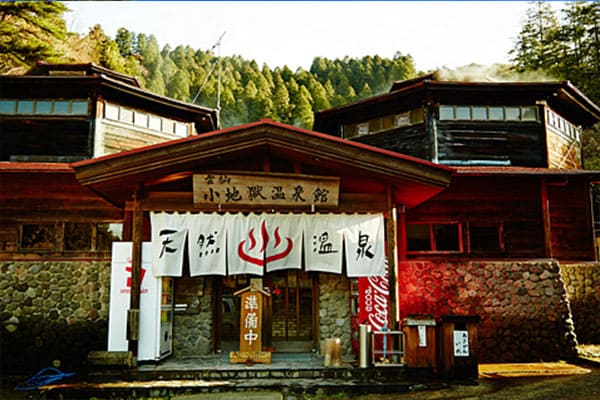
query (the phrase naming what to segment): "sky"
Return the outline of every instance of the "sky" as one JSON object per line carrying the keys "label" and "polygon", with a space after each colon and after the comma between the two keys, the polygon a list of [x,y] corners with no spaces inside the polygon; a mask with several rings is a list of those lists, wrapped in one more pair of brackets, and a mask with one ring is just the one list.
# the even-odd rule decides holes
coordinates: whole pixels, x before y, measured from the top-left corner
{"label": "sky", "polygon": [[123,27],[136,33],[154,34],[161,48],[168,43],[172,49],[179,45],[188,45],[195,49],[209,50],[224,32],[219,52],[223,56],[239,55],[247,60],[256,60],[261,66],[264,62],[271,68],[287,66],[293,70],[301,67],[307,70],[316,56],[332,59],[345,57],[358,58],[370,55],[392,58],[396,52],[412,56],[417,70],[425,72],[442,67],[454,68],[473,63],[484,65],[509,62],[509,53],[522,26],[529,3],[524,1],[266,1],[99,1],[67,2],[71,11],[65,14],[68,30],[86,35],[92,26],[100,24],[109,37],[114,38],[118,29]]}

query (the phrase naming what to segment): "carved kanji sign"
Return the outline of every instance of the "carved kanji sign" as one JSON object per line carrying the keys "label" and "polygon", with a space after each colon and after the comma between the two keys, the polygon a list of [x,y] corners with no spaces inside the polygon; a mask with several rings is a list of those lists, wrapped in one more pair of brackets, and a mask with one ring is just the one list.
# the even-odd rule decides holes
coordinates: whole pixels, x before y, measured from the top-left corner
{"label": "carved kanji sign", "polygon": [[214,205],[236,205],[309,206],[313,205],[318,206],[336,207],[338,203],[340,178],[304,175],[272,173],[264,174],[257,173],[247,174],[232,174],[225,172],[211,172],[203,174],[194,174],[193,179],[193,198],[195,206]]}

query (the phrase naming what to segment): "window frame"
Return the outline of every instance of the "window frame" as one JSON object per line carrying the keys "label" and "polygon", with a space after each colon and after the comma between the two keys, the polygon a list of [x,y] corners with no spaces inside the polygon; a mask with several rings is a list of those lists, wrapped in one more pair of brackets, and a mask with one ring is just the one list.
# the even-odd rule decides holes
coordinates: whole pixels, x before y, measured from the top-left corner
{"label": "window frame", "polygon": [[[442,221],[437,220],[433,221],[416,221],[406,222],[406,243],[407,255],[440,254],[460,254],[464,253],[464,243],[463,224],[458,221]],[[437,225],[455,225],[457,230],[457,239],[458,249],[454,250],[437,250],[435,231],[436,230],[432,228]],[[430,250],[411,250],[409,246],[408,227],[410,225],[429,225],[429,238]]]}
{"label": "window frame", "polygon": [[[532,122],[541,123],[541,119],[539,109],[537,105],[492,105],[470,104],[438,104],[438,120],[443,121],[458,121],[487,122]],[[474,109],[485,109],[485,118],[474,117]],[[517,111],[514,118],[507,118],[507,110]],[[469,117],[459,117],[459,110],[468,111]],[[529,117],[525,118],[527,109],[534,112],[534,118]],[[497,112],[501,110],[502,118],[496,117]]]}
{"label": "window frame", "polygon": [[[479,256],[488,254],[491,256],[499,256],[505,254],[506,250],[506,243],[504,235],[504,222],[473,222],[469,221],[467,224],[467,231],[468,235],[467,246],[467,253],[473,255]],[[474,227],[479,228],[496,228],[497,240],[498,240],[497,245],[498,245],[497,250],[480,250],[474,251],[472,247],[473,232],[472,231]]]}
{"label": "window frame", "polygon": [[[105,249],[99,249],[99,232],[101,225],[121,225],[120,230],[120,236],[113,240],[113,242],[123,240],[124,226],[125,221],[119,220],[83,221],[64,221],[60,222],[44,221],[39,222],[22,220],[18,224],[18,236],[16,246],[16,251],[23,254],[44,253],[54,253],[57,255],[70,256],[90,254],[91,255],[106,255],[110,253],[111,248]],[[53,238],[51,248],[41,248],[23,247],[23,241],[24,227],[28,225],[45,226],[51,227]],[[68,224],[77,225],[89,225],[91,230],[90,247],[85,249],[67,248],[67,242],[66,233]]]}

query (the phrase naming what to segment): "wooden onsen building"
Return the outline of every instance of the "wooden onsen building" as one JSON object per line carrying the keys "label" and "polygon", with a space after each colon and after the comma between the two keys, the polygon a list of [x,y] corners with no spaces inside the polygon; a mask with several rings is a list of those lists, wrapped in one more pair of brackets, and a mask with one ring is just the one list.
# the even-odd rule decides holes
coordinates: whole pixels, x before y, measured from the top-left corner
{"label": "wooden onsen building", "polygon": [[[368,323],[376,329],[400,330],[403,321],[423,314],[441,321],[447,315],[480,318],[470,355],[481,362],[556,360],[575,355],[577,342],[600,343],[596,300],[577,295],[597,291],[599,269],[589,185],[600,182],[600,172],[582,170],[581,131],[600,120],[600,108],[568,82],[510,83],[442,82],[432,75],[393,84],[391,92],[317,113],[313,131],[265,120],[219,131],[218,111],[158,96],[141,89],[135,79],[92,65],[38,65],[22,77],[1,76],[0,110],[0,312],[3,370],[28,373],[61,359],[65,365],[85,364],[88,351],[130,349],[141,361],[158,360],[172,352],[173,357],[200,356],[240,349],[241,303],[235,294],[252,285],[269,294],[262,314],[261,348],[276,352],[319,352],[325,339],[339,338],[345,355],[356,353],[359,324]],[[586,276],[577,287],[566,289],[574,275]],[[143,315],[150,301],[154,317],[149,326]]]}
{"label": "wooden onsen building", "polygon": [[[385,311],[385,325],[392,327],[399,320],[396,284],[397,259],[406,257],[406,246],[397,237],[403,237],[405,211],[426,201],[448,187],[451,176],[450,168],[396,153],[266,120],[73,164],[77,180],[83,185],[126,212],[127,239],[133,243],[130,309],[139,309],[143,242],[152,241],[161,253],[186,248],[184,258],[164,267],[176,271],[163,273],[175,277],[175,312],[173,332],[176,354],[201,355],[220,350],[231,350],[239,346],[239,304],[233,294],[253,282],[272,293],[263,321],[263,347],[278,352],[308,352],[319,349],[321,340],[334,337],[341,338],[344,351],[349,354],[351,345],[351,316],[356,314],[358,290],[355,281],[370,275],[384,275],[386,254],[389,274],[389,311]],[[198,251],[208,250],[209,234],[213,243],[225,227],[209,228],[204,218],[195,223],[205,235],[192,232],[192,222],[187,227],[187,243],[160,234],[167,228],[174,234],[181,221],[155,227],[160,215],[187,218],[212,215],[223,221],[240,216],[237,224],[253,215],[264,221],[277,216],[299,217],[280,234],[291,245],[290,235],[300,235],[294,246],[301,246],[304,233],[304,250],[295,262],[279,264],[270,271],[270,261],[283,252],[269,253],[268,238],[276,235],[263,226],[256,240],[265,242],[255,256],[260,266],[235,272],[232,265],[239,253],[232,226],[227,229],[227,241],[219,244],[221,253],[226,252],[227,276],[218,265],[207,265],[201,273],[190,263]],[[351,233],[344,233],[344,245],[334,239],[334,232],[330,230],[331,253],[337,252],[340,256],[328,272],[318,265],[312,254],[323,232],[314,229],[323,216],[335,216],[339,229],[349,228],[352,218],[380,216],[380,242],[373,242],[375,233],[363,245],[364,255],[373,258],[377,264],[365,272],[356,272],[351,264],[360,257],[360,243],[351,243]],[[365,236],[368,229],[362,225],[360,229]],[[158,262],[155,251],[152,260]]]}

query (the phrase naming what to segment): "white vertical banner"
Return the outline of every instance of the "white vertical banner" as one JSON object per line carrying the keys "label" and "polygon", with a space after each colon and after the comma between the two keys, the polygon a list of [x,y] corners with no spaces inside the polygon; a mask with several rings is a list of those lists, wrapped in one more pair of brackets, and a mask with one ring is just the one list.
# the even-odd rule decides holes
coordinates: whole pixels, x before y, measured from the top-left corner
{"label": "white vertical banner", "polygon": [[327,215],[316,214],[314,215],[304,215],[302,227],[304,234],[304,241],[305,267],[306,271],[316,271],[342,274],[342,253],[344,224],[345,220],[343,215],[325,214]]}
{"label": "white vertical banner", "polygon": [[262,218],[255,214],[250,213],[247,217],[241,214],[227,215],[226,220],[228,255],[228,275],[247,274],[264,275],[264,261],[266,242],[266,223]]}
{"label": "white vertical banner", "polygon": [[226,243],[226,216],[215,214],[202,214],[190,214],[188,222],[188,245],[190,276],[217,275],[226,275],[227,250]]}
{"label": "white vertical banner", "polygon": [[[127,325],[127,312],[130,302],[132,263],[132,242],[112,242],[112,252],[108,332],[108,351],[128,351],[128,342],[126,337]],[[146,344],[154,340],[154,332],[153,328],[158,320],[159,316],[155,314],[156,305],[160,299],[157,291],[160,285],[160,279],[152,275],[150,263],[151,257],[151,243],[143,242],[142,247],[142,260],[140,280],[140,336],[138,344],[138,353],[149,359],[154,359],[153,347]],[[151,356],[146,355],[150,352]]]}
{"label": "white vertical banner", "polygon": [[267,272],[285,269],[301,269],[302,265],[302,240],[303,234],[301,222],[303,215],[285,214],[276,214],[274,215],[265,215],[264,218],[266,222],[267,233],[266,242],[266,253],[265,257]]}
{"label": "white vertical banner", "polygon": [[346,227],[344,231],[345,253],[347,272],[347,277],[372,276],[385,276],[385,250],[384,219],[382,214],[369,214],[367,215],[350,215],[346,216]]}
{"label": "white vertical banner", "polygon": [[183,259],[185,242],[187,234],[187,222],[190,215],[184,214],[151,213],[152,240],[153,272],[155,276],[182,276]]}

